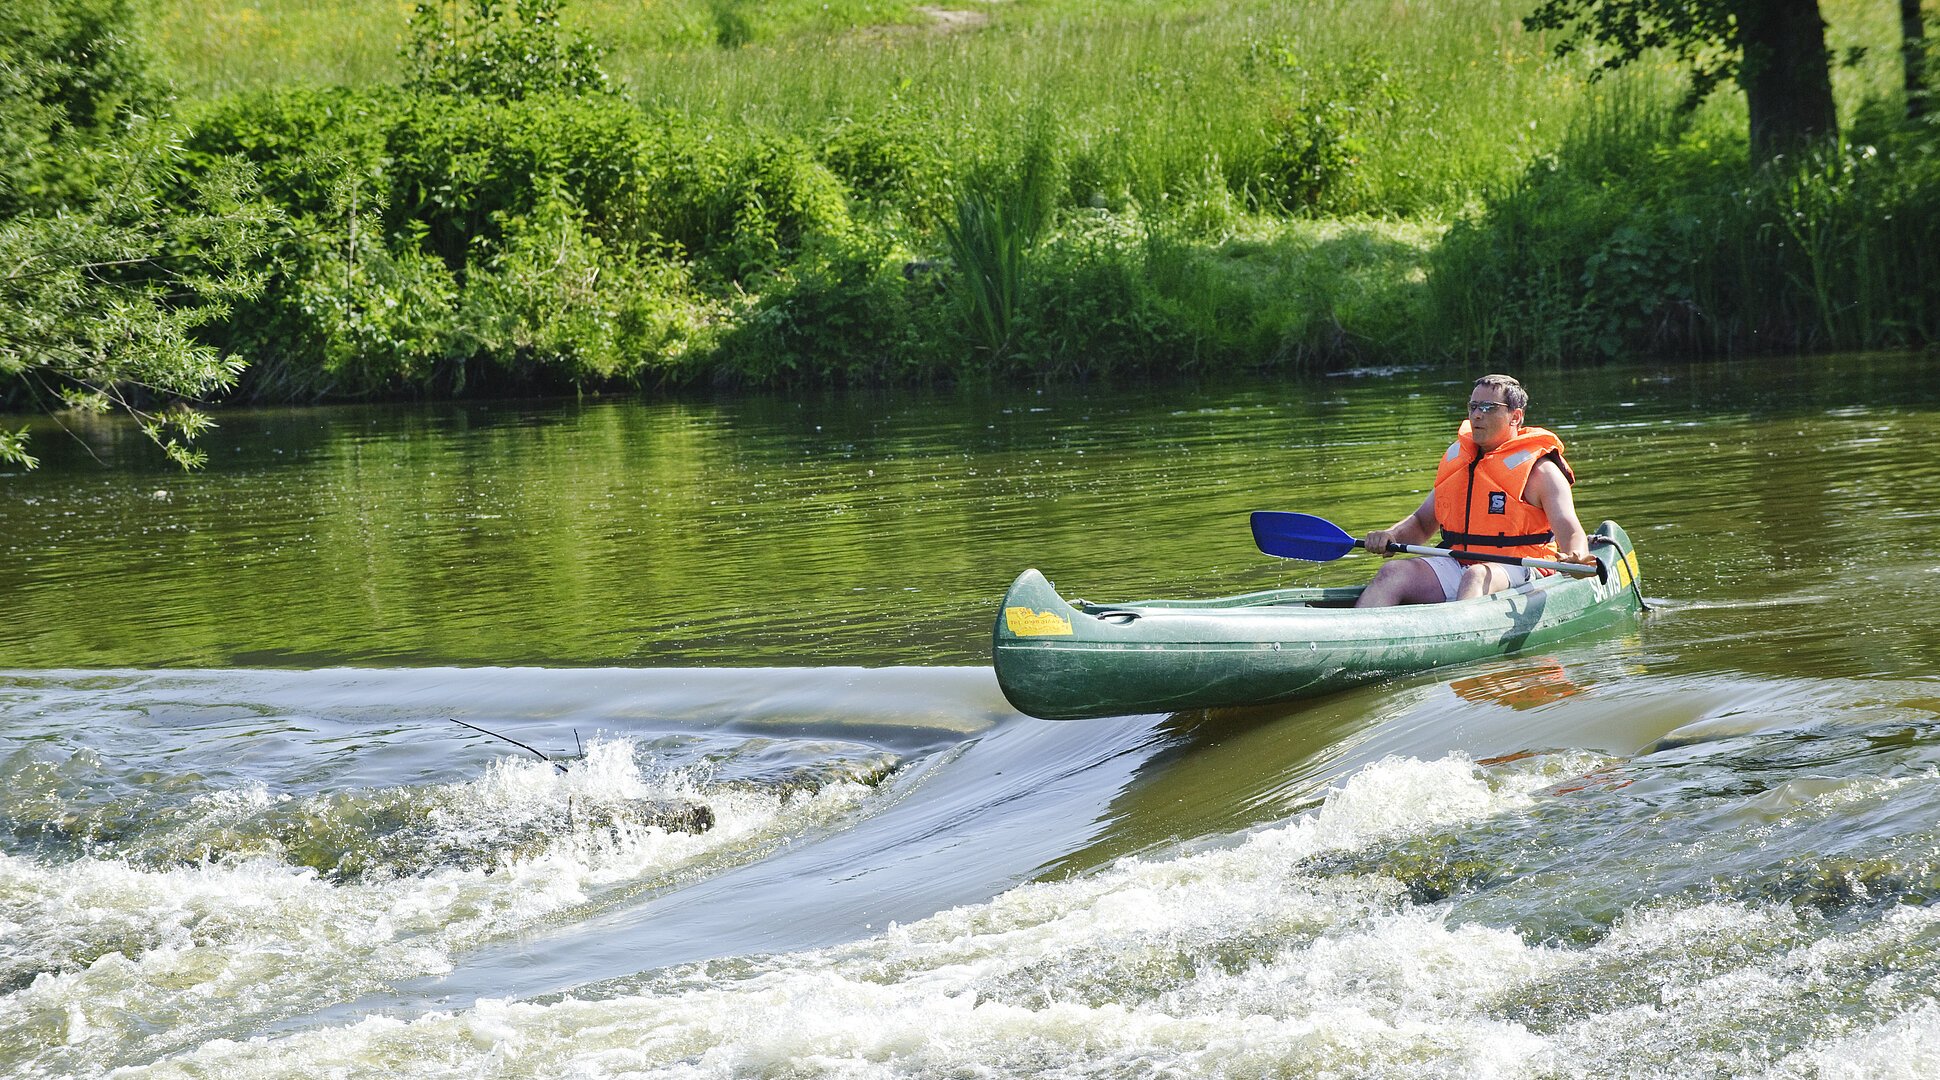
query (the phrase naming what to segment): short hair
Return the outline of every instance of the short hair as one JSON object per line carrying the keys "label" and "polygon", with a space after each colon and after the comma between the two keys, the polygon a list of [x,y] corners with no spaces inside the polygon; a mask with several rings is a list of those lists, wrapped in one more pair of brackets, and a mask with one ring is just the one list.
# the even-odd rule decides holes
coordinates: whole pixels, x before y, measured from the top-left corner
{"label": "short hair", "polygon": [[1516,378],[1505,374],[1488,374],[1477,379],[1474,384],[1476,387],[1487,386],[1499,390],[1503,399],[1512,409],[1526,409],[1528,398],[1527,392]]}

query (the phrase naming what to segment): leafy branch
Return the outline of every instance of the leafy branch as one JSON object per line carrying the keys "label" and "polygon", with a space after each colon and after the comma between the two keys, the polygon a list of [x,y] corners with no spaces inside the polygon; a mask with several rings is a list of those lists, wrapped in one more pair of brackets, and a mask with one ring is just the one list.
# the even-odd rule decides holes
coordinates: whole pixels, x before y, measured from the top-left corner
{"label": "leafy branch", "polygon": [[[256,197],[254,171],[242,162],[226,162],[189,181],[179,166],[183,151],[169,130],[144,125],[112,143],[67,148],[69,156],[84,157],[104,182],[93,197],[0,220],[0,266],[14,268],[0,277],[0,378],[17,380],[42,407],[128,413],[168,459],[185,468],[199,467],[207,458],[190,444],[213,423],[189,404],[234,385],[244,363],[196,340],[196,329],[227,314],[232,302],[256,295],[264,283],[260,261],[279,215]],[[0,460],[35,468],[24,429],[0,436]]]}

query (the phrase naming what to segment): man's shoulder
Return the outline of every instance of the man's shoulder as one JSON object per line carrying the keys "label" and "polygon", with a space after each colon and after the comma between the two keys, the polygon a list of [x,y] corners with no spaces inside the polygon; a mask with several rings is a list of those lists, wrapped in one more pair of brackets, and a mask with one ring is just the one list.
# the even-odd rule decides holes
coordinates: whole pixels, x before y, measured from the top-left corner
{"label": "man's shoulder", "polygon": [[1522,446],[1536,446],[1549,445],[1560,449],[1564,444],[1560,436],[1555,432],[1543,427],[1531,425],[1521,428],[1510,441]]}
{"label": "man's shoulder", "polygon": [[1533,466],[1530,476],[1530,482],[1547,481],[1567,483],[1568,477],[1561,464],[1560,452],[1552,451],[1543,455]]}

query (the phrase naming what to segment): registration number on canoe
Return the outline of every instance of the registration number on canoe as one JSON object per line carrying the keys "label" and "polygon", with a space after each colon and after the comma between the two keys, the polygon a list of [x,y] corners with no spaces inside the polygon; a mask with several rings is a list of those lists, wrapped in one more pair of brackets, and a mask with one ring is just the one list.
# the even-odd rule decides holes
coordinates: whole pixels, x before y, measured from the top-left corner
{"label": "registration number on canoe", "polygon": [[1030,607],[1005,607],[1004,618],[1006,627],[1013,634],[1019,636],[1068,636],[1074,633],[1069,619],[1054,612],[1039,612]]}

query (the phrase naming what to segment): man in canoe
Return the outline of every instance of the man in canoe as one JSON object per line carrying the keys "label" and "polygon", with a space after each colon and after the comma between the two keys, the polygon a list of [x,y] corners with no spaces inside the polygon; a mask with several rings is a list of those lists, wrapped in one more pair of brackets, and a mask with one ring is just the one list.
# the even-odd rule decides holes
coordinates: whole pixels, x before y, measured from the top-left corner
{"label": "man in canoe", "polygon": [[[1477,380],[1469,395],[1466,418],[1439,465],[1433,489],[1417,509],[1390,528],[1369,533],[1364,542],[1366,551],[1390,557],[1390,544],[1425,545],[1437,527],[1442,532],[1442,547],[1589,564],[1588,539],[1574,507],[1571,488],[1575,478],[1563,455],[1563,444],[1552,431],[1523,424],[1528,394],[1514,377],[1493,373]],[[1525,567],[1487,563],[1464,563],[1444,555],[1391,561],[1383,565],[1356,603],[1362,607],[1434,603],[1477,597],[1525,583],[1531,571]]]}

